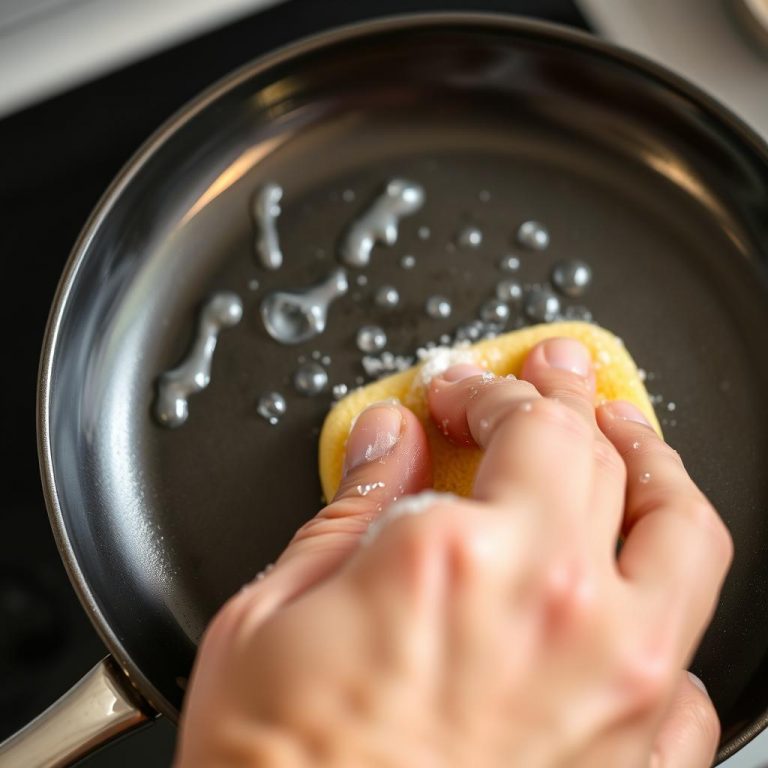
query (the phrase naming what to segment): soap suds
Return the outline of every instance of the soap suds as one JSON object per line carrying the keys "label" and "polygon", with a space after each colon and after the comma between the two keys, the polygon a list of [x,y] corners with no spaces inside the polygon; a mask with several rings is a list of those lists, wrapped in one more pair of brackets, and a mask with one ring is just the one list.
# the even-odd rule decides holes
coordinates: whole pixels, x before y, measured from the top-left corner
{"label": "soap suds", "polygon": [[421,365],[415,381],[423,387],[428,387],[433,378],[440,375],[452,366],[460,364],[477,364],[475,353],[471,350],[469,342],[458,342],[453,347],[437,346],[429,349],[421,347],[417,352],[417,357]]}
{"label": "soap suds", "polygon": [[423,514],[438,503],[453,503],[459,499],[456,495],[449,493],[439,493],[432,491],[424,491],[415,495],[406,496],[392,503],[381,516],[371,524],[361,538],[361,543],[366,545],[374,541],[384,528],[394,520],[403,516]]}

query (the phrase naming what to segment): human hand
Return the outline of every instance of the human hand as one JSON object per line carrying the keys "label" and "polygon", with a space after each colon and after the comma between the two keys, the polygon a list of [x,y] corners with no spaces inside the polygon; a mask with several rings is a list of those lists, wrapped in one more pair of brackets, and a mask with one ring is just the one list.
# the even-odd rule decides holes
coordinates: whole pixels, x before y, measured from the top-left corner
{"label": "human hand", "polygon": [[[452,441],[485,448],[472,500],[440,497],[419,514],[386,515],[392,499],[428,488],[430,471],[426,438],[418,420],[405,407],[382,404],[362,413],[349,438],[346,477],[335,501],[302,528],[270,573],[233,597],[212,622],[202,644],[183,716],[177,766],[490,766],[596,766],[702,768],[711,762],[720,730],[709,698],[683,671],[708,623],[732,555],[731,539],[716,513],[688,477],[678,457],[627,403],[594,406],[594,379],[586,350],[573,341],[550,340],[532,350],[520,380],[484,380],[479,369],[459,365],[431,384],[430,411]],[[360,537],[375,519],[376,535],[361,546]],[[617,557],[615,544],[621,530],[626,541]]]}

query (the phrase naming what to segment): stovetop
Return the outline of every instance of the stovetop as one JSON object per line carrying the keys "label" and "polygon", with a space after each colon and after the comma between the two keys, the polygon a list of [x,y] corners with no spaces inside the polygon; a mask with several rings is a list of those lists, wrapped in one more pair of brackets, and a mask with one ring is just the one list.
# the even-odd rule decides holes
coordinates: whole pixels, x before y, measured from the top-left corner
{"label": "stovetop", "polygon": [[[290,0],[0,121],[0,260],[4,272],[2,314],[6,352],[2,370],[1,421],[4,446],[6,502],[2,505],[3,535],[0,541],[0,741],[40,712],[105,655],[105,649],[86,618],[68,582],[50,532],[38,474],[35,431],[35,397],[38,357],[49,306],[68,253],[95,203],[128,158],[161,123],[198,92],[233,69],[264,52],[301,37],[337,25],[386,14],[432,10],[482,10],[529,15],[586,29],[586,24],[571,0],[358,0]],[[128,766],[169,766],[176,729],[163,721],[84,761],[88,768]]]}

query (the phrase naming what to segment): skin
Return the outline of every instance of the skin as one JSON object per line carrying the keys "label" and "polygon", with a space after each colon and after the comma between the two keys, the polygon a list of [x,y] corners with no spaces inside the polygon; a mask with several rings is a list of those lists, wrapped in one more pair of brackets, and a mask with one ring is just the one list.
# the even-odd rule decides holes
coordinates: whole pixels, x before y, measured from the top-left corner
{"label": "skin", "polygon": [[[349,437],[346,476],[336,499],[300,529],[269,574],[246,587],[220,610],[204,636],[183,713],[176,767],[305,766],[593,768],[597,766],[700,768],[711,764],[719,737],[719,722],[709,697],[685,669],[710,619],[732,556],[732,541],[719,516],[688,476],[678,454],[655,435],[638,411],[626,403],[594,404],[594,374],[585,348],[570,340],[548,340],[531,351],[520,379],[483,380],[480,369],[458,365],[430,384],[431,415],[457,445],[480,445],[485,451],[471,499],[438,498],[420,513],[386,517],[392,499],[430,488],[430,458],[422,424],[403,406],[382,403],[362,413]],[[362,496],[356,486],[383,483]],[[375,519],[375,533],[360,539]],[[616,543],[620,532],[625,541],[617,556]]]}

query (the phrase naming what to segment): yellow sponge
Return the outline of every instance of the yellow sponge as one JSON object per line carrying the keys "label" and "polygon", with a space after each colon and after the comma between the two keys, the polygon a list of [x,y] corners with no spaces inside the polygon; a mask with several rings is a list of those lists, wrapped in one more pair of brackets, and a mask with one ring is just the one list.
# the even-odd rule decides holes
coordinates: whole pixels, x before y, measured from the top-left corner
{"label": "yellow sponge", "polygon": [[[429,415],[425,389],[418,374],[421,366],[381,379],[353,392],[334,405],[326,418],[320,437],[319,450],[319,470],[323,493],[327,499],[332,499],[340,484],[347,439],[355,417],[369,405],[395,397],[416,414],[425,426],[432,454],[435,489],[465,496],[470,495],[481,451],[455,446],[449,443],[432,422]],[[592,324],[577,322],[564,322],[537,325],[477,343],[468,349],[477,364],[498,375],[519,374],[526,356],[530,349],[544,339],[554,337],[570,337],[581,341],[591,352],[595,368],[598,401],[618,399],[626,400],[636,405],[661,435],[661,430],[638,370],[621,340],[610,332]]]}

